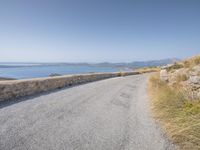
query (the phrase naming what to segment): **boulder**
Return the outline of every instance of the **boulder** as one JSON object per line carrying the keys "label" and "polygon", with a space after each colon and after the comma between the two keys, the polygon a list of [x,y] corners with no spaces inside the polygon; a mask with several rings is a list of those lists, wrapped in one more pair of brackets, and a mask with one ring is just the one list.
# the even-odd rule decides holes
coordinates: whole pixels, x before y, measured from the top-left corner
{"label": "boulder", "polygon": [[189,78],[189,82],[193,84],[199,84],[200,86],[200,76],[190,76]]}
{"label": "boulder", "polygon": [[164,69],[160,71],[160,80],[163,81],[167,82],[168,80],[168,74],[166,69]]}
{"label": "boulder", "polygon": [[199,76],[200,74],[200,65],[196,66],[194,66],[189,73],[190,76]]}
{"label": "boulder", "polygon": [[169,85],[173,85],[177,83],[177,82],[181,82],[187,80],[189,77],[188,73],[188,69],[184,68],[180,68],[182,69],[178,69],[173,72],[170,72],[168,76]]}

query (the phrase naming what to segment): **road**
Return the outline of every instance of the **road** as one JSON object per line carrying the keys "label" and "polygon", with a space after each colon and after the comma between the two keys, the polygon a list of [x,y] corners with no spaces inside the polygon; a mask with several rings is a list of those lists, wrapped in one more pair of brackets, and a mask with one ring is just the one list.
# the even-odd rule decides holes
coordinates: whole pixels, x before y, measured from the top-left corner
{"label": "road", "polygon": [[1,106],[0,111],[0,150],[76,150],[171,150],[175,148],[164,136],[159,127],[152,118],[150,114],[148,99],[146,92],[147,78],[148,74],[122,77],[108,79],[90,83],[45,94],[36,97],[28,98],[21,102]]}

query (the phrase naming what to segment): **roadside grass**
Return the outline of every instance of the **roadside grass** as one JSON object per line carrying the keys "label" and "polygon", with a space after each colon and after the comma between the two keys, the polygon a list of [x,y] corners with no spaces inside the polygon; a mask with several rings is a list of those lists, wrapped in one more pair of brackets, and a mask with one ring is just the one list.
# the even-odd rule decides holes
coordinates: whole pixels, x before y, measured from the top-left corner
{"label": "roadside grass", "polygon": [[142,67],[144,68],[139,68],[134,71],[136,71],[142,74],[143,73],[157,72],[161,70],[160,69],[159,67]]}
{"label": "roadside grass", "polygon": [[161,123],[161,125],[166,133],[172,141],[175,144],[179,146],[181,150],[196,150],[200,149],[200,100],[191,100],[187,98],[190,96],[186,96],[186,93],[182,91],[181,87],[177,88],[176,86],[176,89],[168,86],[167,83],[163,82],[159,80],[159,75],[160,74],[156,73],[150,77],[149,82],[149,87],[148,85],[149,93],[151,98],[153,114],[156,119]]}
{"label": "roadside grass", "polygon": [[125,73],[124,72],[120,72],[119,71],[118,76],[121,77],[125,76]]}

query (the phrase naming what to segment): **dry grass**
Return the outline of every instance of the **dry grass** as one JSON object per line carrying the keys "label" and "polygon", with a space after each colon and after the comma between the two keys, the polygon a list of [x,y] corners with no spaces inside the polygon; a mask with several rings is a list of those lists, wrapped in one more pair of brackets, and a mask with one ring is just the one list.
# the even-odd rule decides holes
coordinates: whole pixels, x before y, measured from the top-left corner
{"label": "dry grass", "polygon": [[149,81],[149,92],[152,99],[153,113],[155,117],[155,118],[159,120],[162,126],[173,142],[174,143],[178,145],[182,150],[196,150],[200,149],[200,101],[198,100],[194,101],[190,101],[185,95],[181,88],[177,89],[168,86],[166,82],[161,82],[159,79],[159,75],[157,74],[151,77]]}
{"label": "dry grass", "polygon": [[171,66],[167,68],[167,72],[172,72],[176,70],[184,67],[185,66],[181,63],[176,63],[178,62],[175,63]]}
{"label": "dry grass", "polygon": [[199,65],[200,65],[200,55],[197,55],[197,56],[190,58],[186,60],[180,62],[176,62],[172,65],[167,68],[168,73],[169,72],[173,72],[178,69],[183,68],[187,68],[192,69],[194,66]]}
{"label": "dry grass", "polygon": [[195,66],[200,64],[200,55],[193,57],[187,60],[183,61],[185,69],[186,68],[191,68]]}
{"label": "dry grass", "polygon": [[160,71],[160,68],[158,67],[143,67],[145,68],[141,68],[134,70],[140,73],[145,73],[156,72]]}
{"label": "dry grass", "polygon": [[125,73],[124,72],[120,72],[119,71],[118,76],[121,77],[125,76]]}
{"label": "dry grass", "polygon": [[184,81],[188,80],[188,76],[185,74],[180,74],[182,75],[178,75],[176,78],[176,80],[178,83]]}

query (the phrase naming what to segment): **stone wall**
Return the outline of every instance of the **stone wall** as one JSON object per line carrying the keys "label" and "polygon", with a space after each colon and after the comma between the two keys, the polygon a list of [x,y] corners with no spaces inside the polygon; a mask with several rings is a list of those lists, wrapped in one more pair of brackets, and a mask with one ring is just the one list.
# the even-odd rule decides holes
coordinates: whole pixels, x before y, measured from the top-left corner
{"label": "stone wall", "polygon": [[36,94],[43,92],[57,89],[74,85],[90,82],[104,79],[123,75],[123,76],[139,74],[138,72],[125,72],[121,73],[97,73],[89,74],[73,75],[69,75],[53,77],[40,78],[32,79],[21,80],[5,81],[1,81],[0,84],[0,101],[3,101],[12,99],[16,99],[21,97],[28,96]]}

